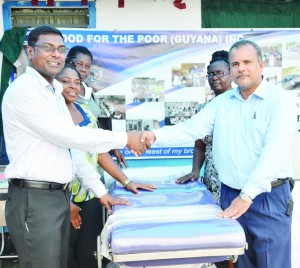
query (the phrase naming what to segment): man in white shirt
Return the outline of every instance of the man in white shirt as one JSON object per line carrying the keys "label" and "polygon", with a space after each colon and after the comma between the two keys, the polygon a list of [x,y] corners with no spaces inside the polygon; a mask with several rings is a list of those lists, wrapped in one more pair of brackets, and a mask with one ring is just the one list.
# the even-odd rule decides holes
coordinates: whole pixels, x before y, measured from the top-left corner
{"label": "man in white shirt", "polygon": [[238,257],[237,268],[255,267],[264,268],[271,268],[291,267],[291,227],[292,201],[289,180],[292,176],[292,169],[289,153],[293,137],[296,131],[296,119],[295,104],[288,92],[279,87],[269,83],[262,76],[264,66],[260,49],[257,44],[248,40],[241,40],[232,45],[229,56],[231,77],[238,87],[217,97],[212,101],[199,113],[186,122],[170,127],[166,127],[150,132],[143,132],[141,141],[145,141],[149,145],[155,142],[158,146],[171,146],[185,143],[189,140],[201,139],[207,135],[213,133],[213,157],[222,183],[221,192],[221,204],[224,211],[218,216],[222,217],[237,219],[243,227],[245,232],[248,248],[243,255]]}
{"label": "man in white shirt", "polygon": [[28,37],[27,53],[29,62],[26,72],[15,80],[8,88],[3,98],[2,109],[4,132],[8,157],[10,162],[5,171],[5,175],[9,180],[8,197],[6,207],[6,219],[8,228],[18,254],[21,268],[62,268],[67,267],[67,256],[69,236],[69,193],[67,189],[68,183],[72,180],[74,172],[83,179],[83,183],[86,187],[91,189],[110,213],[112,204],[129,204],[126,200],[115,199],[109,196],[105,188],[99,179],[99,175],[83,156],[83,151],[107,152],[112,149],[128,147],[137,154],[141,154],[146,148],[139,140],[140,135],[136,132],[120,133],[75,126],[61,94],[63,87],[58,81],[54,79],[64,66],[67,49],[64,43],[62,33],[54,27],[48,26],[41,26],[32,30]]}

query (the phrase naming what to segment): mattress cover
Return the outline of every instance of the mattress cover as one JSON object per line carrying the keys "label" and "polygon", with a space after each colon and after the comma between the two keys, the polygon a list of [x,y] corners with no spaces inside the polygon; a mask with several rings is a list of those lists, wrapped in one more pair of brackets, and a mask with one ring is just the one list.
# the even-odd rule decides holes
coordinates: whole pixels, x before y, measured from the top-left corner
{"label": "mattress cover", "polygon": [[115,197],[124,198],[130,201],[130,206],[118,205],[113,207],[113,211],[114,213],[119,210],[131,210],[137,208],[143,209],[147,207],[159,208],[167,206],[167,207],[174,206],[182,206],[202,204],[213,204],[218,205],[211,194],[202,183],[196,181],[189,184],[176,184],[175,182],[171,183],[163,183],[154,185],[157,187],[154,191],[139,190],[140,194],[133,194],[132,192],[128,191],[122,186],[119,184],[114,184],[114,187],[111,189],[110,194]]}
{"label": "mattress cover", "polygon": [[[175,182],[177,178],[166,178],[162,181],[153,181],[144,179],[142,180],[135,180],[133,181],[138,181],[140,183],[146,183],[151,184],[157,187],[153,192],[140,189],[138,190],[144,195],[152,195],[152,193],[180,193],[185,192],[185,193],[198,191],[207,190],[206,186],[202,183],[201,184],[198,180],[188,183],[182,184],[178,184]],[[127,191],[124,187],[123,185],[118,182],[114,181],[111,187],[110,192],[111,195],[115,196],[120,194],[125,195],[133,195],[132,191]]]}
{"label": "mattress cover", "polygon": [[[174,178],[168,178],[156,182],[157,189],[152,192],[142,191],[137,196],[125,189],[121,184],[114,183],[110,191],[111,195],[128,199],[132,205],[128,206],[120,205],[114,206],[112,215],[108,219],[101,234],[101,255],[113,260],[119,264],[132,267],[139,266],[149,266],[179,264],[187,264],[213,262],[225,260],[231,253],[236,254],[242,254],[246,243],[243,229],[238,222],[232,219],[220,218],[216,215],[222,210],[211,194],[202,183],[196,181],[186,184],[176,184]],[[146,180],[141,180],[145,182],[153,183]]]}
{"label": "mattress cover", "polygon": [[[220,211],[217,207],[209,206],[199,206],[191,208],[186,207],[179,209],[173,208],[174,212],[163,210],[160,212],[166,216],[158,215],[155,220],[146,218],[147,222],[136,220],[132,222],[122,223],[112,228],[111,237],[111,248],[113,254],[125,254],[143,252],[172,251],[181,250],[203,249],[214,248],[226,248],[243,247],[245,243],[243,231],[240,225],[231,219],[225,219],[219,218],[215,215]],[[174,213],[179,213],[181,217],[174,218]],[[135,213],[134,217],[140,218],[141,214]],[[190,217],[189,212],[195,213],[195,216]],[[183,209],[188,211],[189,213],[183,213]],[[154,211],[148,210],[149,213],[154,213]],[[202,216],[197,217],[198,213]]]}

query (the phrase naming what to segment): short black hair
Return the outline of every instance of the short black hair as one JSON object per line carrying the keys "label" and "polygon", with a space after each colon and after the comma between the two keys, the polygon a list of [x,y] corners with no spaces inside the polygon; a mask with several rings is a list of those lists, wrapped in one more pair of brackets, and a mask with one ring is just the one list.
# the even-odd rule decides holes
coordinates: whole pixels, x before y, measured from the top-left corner
{"label": "short black hair", "polygon": [[262,61],[262,53],[260,47],[253,41],[246,39],[242,39],[234,43],[231,47],[229,51],[231,53],[232,50],[238,48],[242,47],[243,46],[250,45],[256,50],[259,62],[260,61]]}
{"label": "short black hair", "polygon": [[49,25],[43,25],[37,27],[32,30],[31,31],[28,36],[28,45],[31,46],[35,45],[38,40],[40,35],[55,34],[61,36],[63,40],[63,36],[61,32],[61,31],[54,27]]}
{"label": "short black hair", "polygon": [[207,65],[207,70],[208,70],[211,64],[218,61],[222,61],[226,63],[226,65],[230,66],[229,63],[229,52],[224,50],[220,50],[222,51],[216,51],[212,54],[212,58],[208,66]]}
{"label": "short black hair", "polygon": [[66,69],[70,69],[74,70],[77,74],[79,78],[80,82],[82,82],[81,76],[79,72],[76,67],[72,64],[66,63],[61,71],[56,77],[59,77],[62,72]]}
{"label": "short black hair", "polygon": [[91,62],[93,61],[93,57],[91,51],[87,48],[83,46],[75,46],[71,48],[68,53],[67,56],[66,62],[71,63],[72,63],[73,59],[76,58],[77,54],[79,53],[89,56],[91,60]]}

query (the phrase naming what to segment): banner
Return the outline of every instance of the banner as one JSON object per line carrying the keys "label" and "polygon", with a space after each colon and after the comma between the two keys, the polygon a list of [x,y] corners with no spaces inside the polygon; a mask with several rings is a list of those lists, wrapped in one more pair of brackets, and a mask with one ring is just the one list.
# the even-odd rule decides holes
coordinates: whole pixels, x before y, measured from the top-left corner
{"label": "banner", "polygon": [[[94,61],[88,82],[96,92],[96,99],[103,111],[102,118],[111,118],[111,125],[113,131],[151,130],[184,121],[197,113],[198,105],[213,97],[205,75],[212,53],[218,50],[228,50],[233,43],[241,39],[250,39],[254,41],[261,47],[265,66],[263,75],[274,84],[279,84],[295,96],[296,103],[298,110],[298,124],[300,117],[300,92],[300,29],[261,29],[257,30],[241,29],[186,31],[115,31],[111,32],[92,29],[61,29],[63,33],[67,47],[78,45],[86,46],[93,53]],[[194,144],[186,143],[183,147],[169,148],[152,148],[143,154],[143,158],[156,157],[192,157]],[[129,150],[123,149],[123,154],[127,157],[133,156]]]}

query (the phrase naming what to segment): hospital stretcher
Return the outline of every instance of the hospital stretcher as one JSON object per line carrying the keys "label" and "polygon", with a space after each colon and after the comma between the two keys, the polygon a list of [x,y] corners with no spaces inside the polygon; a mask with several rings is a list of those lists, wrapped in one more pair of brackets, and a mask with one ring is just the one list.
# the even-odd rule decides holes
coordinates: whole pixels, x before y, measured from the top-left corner
{"label": "hospital stretcher", "polygon": [[133,267],[141,267],[182,265],[186,268],[188,264],[205,263],[211,263],[225,260],[230,256],[236,260],[237,256],[243,254],[246,245],[244,231],[237,221],[230,219],[220,218],[216,215],[222,210],[211,194],[202,183],[197,181],[181,185],[175,183],[176,178],[168,177],[162,179],[140,180],[156,185],[157,189],[152,192],[140,191],[140,195],[134,195],[118,183],[113,183],[110,192],[112,196],[125,198],[130,201],[131,206],[118,205],[113,208],[113,214],[108,217],[101,235],[98,239],[97,255],[100,268],[102,255],[122,266]]}

